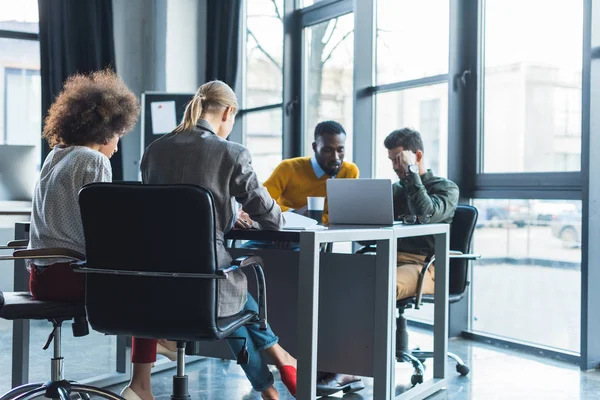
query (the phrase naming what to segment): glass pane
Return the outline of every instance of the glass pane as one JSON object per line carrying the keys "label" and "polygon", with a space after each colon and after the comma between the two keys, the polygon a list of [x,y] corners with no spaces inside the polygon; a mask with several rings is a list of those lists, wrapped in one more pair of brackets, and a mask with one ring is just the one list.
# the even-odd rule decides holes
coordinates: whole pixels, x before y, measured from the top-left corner
{"label": "glass pane", "polygon": [[420,132],[424,143],[424,155],[425,163],[437,176],[447,176],[447,162],[448,90],[447,83],[434,85],[378,94],[376,98],[376,130],[375,153],[375,177],[397,180],[397,177],[388,158],[387,150],[383,144],[385,139],[392,131],[406,127],[414,129]]}
{"label": "glass pane", "polygon": [[307,57],[305,61],[305,85],[304,90],[306,102],[304,109],[304,154],[309,155],[313,154],[312,145],[314,138],[314,128],[320,122],[326,120],[334,120],[342,124],[347,134],[346,149],[346,160],[351,161],[352,155],[352,133],[354,42],[353,32],[354,26],[354,14],[348,14],[305,29],[305,40]]}
{"label": "glass pane", "polygon": [[320,2],[324,0],[301,0],[302,7],[307,7]]}
{"label": "glass pane", "polygon": [[[580,341],[581,217],[581,201],[525,200],[475,200],[474,205],[479,209],[479,218],[474,240],[474,252],[483,255],[481,259],[474,263],[472,285],[472,311],[471,324],[474,331],[483,332],[510,339],[576,352],[580,351]],[[553,329],[539,329],[550,325]]]}
{"label": "glass pane", "polygon": [[449,48],[449,0],[377,0],[377,84],[379,85],[448,73]]}
{"label": "glass pane", "polygon": [[282,160],[282,110],[279,108],[271,110],[245,114],[245,144],[252,156],[254,168],[260,181],[263,182],[268,179],[274,169]]}
{"label": "glass pane", "polygon": [[[80,381],[116,372],[116,336],[109,336],[93,331],[90,327],[90,334],[83,337],[73,337],[71,329],[71,322],[63,323],[62,352],[65,361],[67,379]],[[47,321],[31,321],[30,337],[30,362],[29,366],[30,382],[46,382],[50,376],[50,360],[52,352],[52,345],[46,352],[42,348],[52,330],[52,324]]]}
{"label": "glass pane", "polygon": [[17,1],[11,0],[0,0],[0,30],[5,30],[38,33],[39,31],[39,23],[38,4],[37,0],[21,0]]}
{"label": "glass pane", "polygon": [[34,41],[7,39],[0,39],[0,82],[4,83],[0,88],[0,144],[27,145],[34,145],[40,148],[41,144],[41,88],[39,52],[39,42]]}
{"label": "glass pane", "polygon": [[[581,106],[583,2],[568,0],[485,0],[484,87],[483,121],[484,173],[521,172],[579,171],[581,147]],[[535,148],[535,157],[530,153]]]}
{"label": "glass pane", "polygon": [[243,108],[250,108],[273,104],[282,103],[283,21],[283,0],[251,0],[246,2],[247,12],[246,43],[246,57],[245,86],[243,104]]}

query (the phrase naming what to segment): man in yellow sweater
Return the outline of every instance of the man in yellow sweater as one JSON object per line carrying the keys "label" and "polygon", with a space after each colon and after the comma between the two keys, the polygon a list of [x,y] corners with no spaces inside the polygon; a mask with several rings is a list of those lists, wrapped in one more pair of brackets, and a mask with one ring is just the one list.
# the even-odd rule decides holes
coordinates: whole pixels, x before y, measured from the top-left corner
{"label": "man in yellow sweater", "polygon": [[[326,197],[326,180],[332,178],[359,178],[359,168],[354,164],[344,160],[345,152],[346,133],[342,125],[334,121],[325,121],[320,123],[315,127],[313,147],[314,153],[311,157],[298,157],[282,161],[264,184],[271,196],[280,206],[283,211],[293,210],[299,213],[304,213],[307,205],[307,197]],[[324,225],[328,223],[327,205],[325,205],[323,220]]]}

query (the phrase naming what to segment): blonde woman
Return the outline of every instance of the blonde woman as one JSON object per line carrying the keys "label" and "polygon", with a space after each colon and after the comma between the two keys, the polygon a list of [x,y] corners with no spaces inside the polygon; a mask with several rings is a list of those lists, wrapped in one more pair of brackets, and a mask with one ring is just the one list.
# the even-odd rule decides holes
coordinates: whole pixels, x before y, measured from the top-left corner
{"label": "blonde woman", "polygon": [[[201,86],[186,109],[182,123],[171,133],[153,142],[146,150],[141,163],[142,178],[144,183],[155,184],[196,184],[208,189],[213,193],[216,212],[217,261],[220,268],[229,267],[232,260],[224,245],[224,236],[236,223],[244,225],[244,220],[237,221],[237,203],[241,204],[243,210],[252,219],[254,228],[279,229],[283,226],[283,218],[279,207],[266,190],[259,182],[252,166],[250,153],[244,146],[226,140],[232,130],[238,105],[235,95],[229,86],[220,81],[212,81]],[[265,352],[274,360],[280,372],[281,378],[291,394],[296,395],[296,360],[278,344],[278,339],[271,330],[261,331],[258,325],[247,325],[234,332],[233,336],[248,338],[250,362],[242,367],[254,389],[262,393],[262,399],[279,400],[279,394],[273,385],[274,379],[261,352]],[[224,317],[236,314],[243,310],[259,310],[255,301],[248,293],[244,272],[237,270],[230,279],[219,281],[218,316]],[[228,343],[236,355],[241,348],[241,342],[232,340]]]}

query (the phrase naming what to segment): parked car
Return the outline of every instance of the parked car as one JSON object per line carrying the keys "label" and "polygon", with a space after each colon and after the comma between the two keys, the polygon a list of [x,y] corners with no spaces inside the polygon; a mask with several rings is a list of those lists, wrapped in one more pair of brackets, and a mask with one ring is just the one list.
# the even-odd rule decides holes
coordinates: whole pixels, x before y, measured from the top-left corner
{"label": "parked car", "polygon": [[563,246],[569,248],[580,247],[582,239],[582,216],[581,211],[577,212],[568,212],[560,215],[556,220],[551,223],[552,234],[561,240]]}
{"label": "parked car", "polygon": [[575,202],[560,200],[562,201],[538,200],[532,200],[530,204],[530,209],[531,223],[538,225],[550,225],[552,221],[557,221],[565,216],[575,216],[578,210]]}
{"label": "parked car", "polygon": [[506,211],[503,206],[495,205],[482,204],[477,206],[479,215],[477,227],[501,227],[503,223],[507,220],[507,215]]}

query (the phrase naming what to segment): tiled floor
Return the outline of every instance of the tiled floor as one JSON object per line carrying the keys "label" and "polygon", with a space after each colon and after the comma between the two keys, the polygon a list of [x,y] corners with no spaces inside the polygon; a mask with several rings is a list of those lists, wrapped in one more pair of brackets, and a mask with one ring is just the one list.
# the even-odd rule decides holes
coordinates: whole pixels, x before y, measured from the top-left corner
{"label": "tiled floor", "polygon": [[[455,373],[454,363],[448,362],[450,377],[447,390],[432,396],[433,400],[447,399],[452,400],[473,399],[477,400],[500,399],[538,399],[551,400],[584,399],[588,400],[600,399],[600,371],[581,372],[577,366],[522,354],[481,343],[460,339],[454,339],[449,342],[450,350],[458,354],[471,367],[471,373],[466,377],[462,377]],[[240,367],[233,362],[210,359],[203,359],[187,367],[191,399],[214,400],[228,399],[258,400],[261,396],[252,390]],[[170,399],[172,370],[153,375],[153,390],[157,399]],[[396,373],[397,393],[401,393],[410,381],[412,369],[408,364],[397,364]],[[411,343],[417,344],[424,348],[431,348],[431,336],[428,332],[411,331]],[[366,390],[343,397],[347,400],[372,399],[372,379],[365,378]],[[281,399],[293,399],[279,379],[278,374],[274,371],[277,389],[281,392]],[[426,371],[426,379],[431,376],[431,368]],[[124,385],[112,388],[118,392]],[[425,365],[432,365],[430,360]]]}

